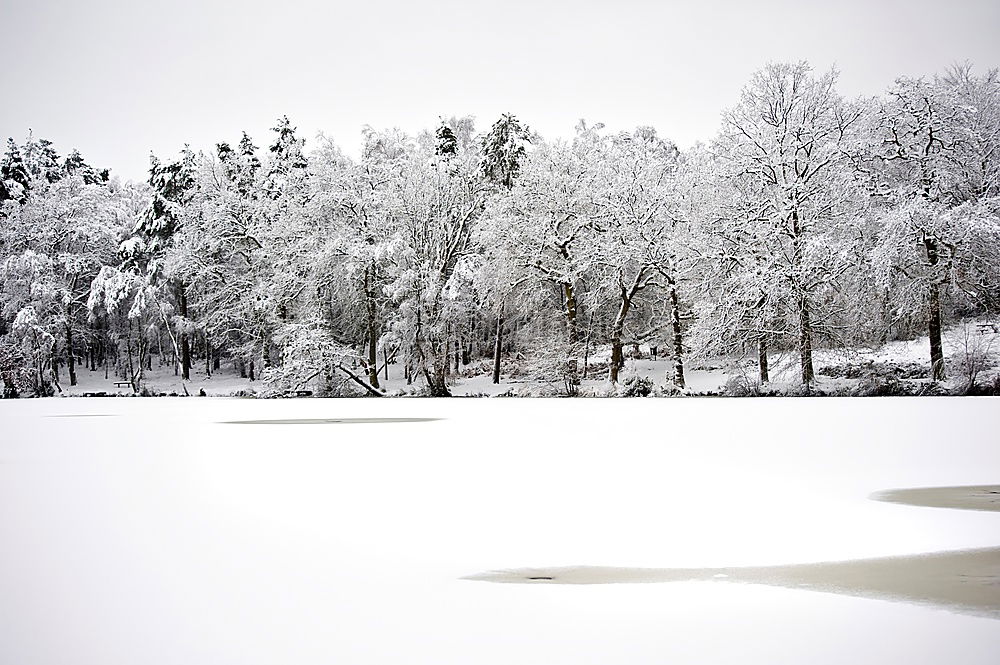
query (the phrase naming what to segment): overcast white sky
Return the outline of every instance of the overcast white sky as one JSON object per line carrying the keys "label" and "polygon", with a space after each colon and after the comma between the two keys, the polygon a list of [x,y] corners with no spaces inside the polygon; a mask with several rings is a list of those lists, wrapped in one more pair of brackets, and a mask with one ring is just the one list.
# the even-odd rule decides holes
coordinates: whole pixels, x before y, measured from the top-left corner
{"label": "overcast white sky", "polygon": [[150,150],[169,156],[186,143],[205,149],[222,140],[236,141],[244,128],[262,145],[275,118],[287,113],[307,139],[322,130],[352,154],[358,150],[362,125],[397,126],[411,132],[435,125],[439,116],[473,114],[482,130],[502,112],[512,112],[547,136],[569,135],[579,117],[617,129],[649,123],[684,147],[714,134],[721,109],[733,104],[751,73],[768,61],[808,59],[817,69],[839,66],[843,94],[876,94],[900,75],[930,74],[958,61],[972,60],[980,70],[1000,64],[1000,0],[844,0],[817,2],[798,0],[713,1],[591,0],[360,0],[356,2],[310,0],[181,0],[149,2],[131,0],[0,0],[0,33],[5,55],[0,74],[0,137],[23,139],[29,129],[54,141],[62,154],[77,146],[89,161],[126,177],[144,178]]}

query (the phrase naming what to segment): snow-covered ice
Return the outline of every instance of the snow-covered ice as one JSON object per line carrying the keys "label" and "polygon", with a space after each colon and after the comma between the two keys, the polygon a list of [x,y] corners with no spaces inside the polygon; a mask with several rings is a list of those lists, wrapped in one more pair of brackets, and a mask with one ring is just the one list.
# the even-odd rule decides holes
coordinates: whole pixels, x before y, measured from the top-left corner
{"label": "snow-covered ice", "polygon": [[[554,566],[720,567],[825,561],[1000,545],[1000,514],[871,502],[871,493],[890,488],[996,483],[1000,468],[999,413],[993,399],[500,400],[53,399],[0,401],[0,662],[21,665],[403,663],[503,665],[514,663],[830,663],[995,663],[1000,643],[998,621],[925,606],[723,581],[575,586],[490,584],[461,578],[492,570]],[[372,418],[442,418],[424,422],[237,424],[222,421]]]}

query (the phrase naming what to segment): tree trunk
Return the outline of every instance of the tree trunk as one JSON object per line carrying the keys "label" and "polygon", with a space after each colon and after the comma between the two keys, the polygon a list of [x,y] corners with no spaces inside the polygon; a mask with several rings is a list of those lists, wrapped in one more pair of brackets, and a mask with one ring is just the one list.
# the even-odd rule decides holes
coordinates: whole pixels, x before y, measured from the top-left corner
{"label": "tree trunk", "polygon": [[[798,299],[799,321],[799,343],[801,374],[801,380],[808,390],[814,379],[814,375],[812,359],[812,333],[808,297],[805,291],[798,282],[799,277],[795,277],[794,287],[799,291]],[[804,233],[799,223],[798,209],[793,207],[791,215],[792,224],[793,266],[797,272],[801,268],[803,252],[800,237]]]}
{"label": "tree trunk", "polygon": [[685,388],[685,381],[683,361],[683,342],[680,318],[679,301],[675,282],[671,279],[668,283],[669,296],[671,308],[671,325],[673,341],[673,382],[675,386],[681,389]]}
{"label": "tree trunk", "polygon": [[186,295],[183,284],[178,286],[178,294],[179,314],[184,320],[185,329],[181,334],[181,372],[183,380],[190,380],[191,360],[191,356],[190,341],[186,330],[187,324],[188,311]]}
{"label": "tree trunk", "polygon": [[807,298],[803,294],[799,299],[799,318],[800,336],[799,343],[800,351],[801,379],[803,384],[809,389],[814,379],[814,374],[812,358],[811,333],[811,325],[810,312]]}
{"label": "tree trunk", "polygon": [[[928,329],[929,335],[932,378],[937,381],[944,380],[945,376],[941,323],[940,293],[936,275],[932,275],[928,290]],[[936,240],[929,238],[925,238],[924,243],[929,263],[932,267],[938,264],[938,252]]]}
{"label": "tree trunk", "polygon": [[571,283],[567,282],[562,284],[565,304],[565,313],[567,320],[567,336],[570,348],[569,351],[570,356],[567,363],[567,370],[566,381],[569,386],[575,386],[579,384],[577,361],[575,357],[575,348],[578,342],[577,317],[577,304],[575,290]]}
{"label": "tree trunk", "polygon": [[462,365],[467,366],[470,364],[471,360],[473,341],[475,338],[475,313],[471,313],[470,316],[467,344],[463,345],[462,352]]}
{"label": "tree trunk", "polygon": [[380,387],[378,374],[377,359],[378,328],[376,314],[376,304],[372,290],[372,274],[374,270],[374,265],[365,268],[363,280],[363,287],[365,298],[365,304],[367,335],[367,363],[366,372],[369,384],[376,389]]}
{"label": "tree trunk", "polygon": [[612,355],[609,370],[609,379],[612,384],[616,384],[618,381],[620,368],[623,364],[623,347],[622,338],[625,320],[631,305],[631,301],[623,287],[621,294],[620,305],[618,313],[613,324],[611,333],[612,351]]}
{"label": "tree trunk", "polygon": [[373,322],[369,318],[367,346],[367,364],[366,371],[369,384],[376,389],[380,388],[377,363],[377,334],[374,329]]}
{"label": "tree trunk", "polygon": [[562,284],[563,289],[568,338],[570,344],[574,345],[578,342],[577,319],[577,303],[575,294],[575,290],[572,284],[567,282]]}
{"label": "tree trunk", "polygon": [[135,378],[136,374],[134,372],[131,349],[131,340],[132,324],[130,319],[129,324],[129,334],[126,341],[126,352],[128,364],[128,378],[132,386],[133,392],[137,392],[138,390]]}
{"label": "tree trunk", "polygon": [[496,320],[496,326],[494,350],[493,365],[493,384],[500,384],[501,364],[502,336],[503,330],[503,314],[504,304],[501,302],[500,311]]}
{"label": "tree trunk", "polygon": [[758,356],[760,380],[761,384],[765,384],[769,382],[768,365],[768,354],[766,335],[762,334],[758,341]]}
{"label": "tree trunk", "polygon": [[445,366],[448,362],[447,356],[443,356],[443,364],[441,358],[435,357],[432,370],[428,370],[425,365],[424,371],[431,397],[451,397],[452,395],[447,385]]}
{"label": "tree trunk", "polygon": [[73,335],[72,326],[68,324],[66,327],[67,359],[67,366],[71,386],[77,386],[77,379],[74,352],[73,351]]}

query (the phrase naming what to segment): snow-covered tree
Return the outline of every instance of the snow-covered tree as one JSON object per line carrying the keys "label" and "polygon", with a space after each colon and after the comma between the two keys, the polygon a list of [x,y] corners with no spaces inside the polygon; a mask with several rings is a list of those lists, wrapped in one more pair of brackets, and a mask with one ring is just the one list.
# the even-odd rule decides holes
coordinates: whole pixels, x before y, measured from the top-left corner
{"label": "snow-covered tree", "polygon": [[997,292],[997,275],[995,200],[998,194],[998,162],[996,154],[1000,149],[998,86],[994,72],[979,80],[966,70],[957,70],[951,78],[918,79],[900,78],[881,102],[875,116],[871,142],[873,190],[883,201],[885,216],[874,258],[884,291],[891,294],[893,317],[916,316],[925,319],[929,337],[932,377],[945,378],[942,320],[943,297],[951,296],[983,303]]}
{"label": "snow-covered tree", "polygon": [[854,215],[856,201],[850,156],[862,115],[861,109],[844,102],[835,91],[836,71],[815,77],[806,63],[770,65],[755,74],[742,93],[740,104],[723,115],[723,125],[718,142],[718,155],[736,177],[751,179],[762,195],[760,215],[767,222],[759,228],[768,253],[780,258],[780,265],[770,269],[782,275],[781,283],[796,320],[796,344],[799,352],[802,383],[809,387],[814,378],[812,351],[817,333],[834,334],[828,324],[835,324],[835,314],[826,307],[833,302],[828,296],[851,261],[841,240],[850,237],[841,226]]}

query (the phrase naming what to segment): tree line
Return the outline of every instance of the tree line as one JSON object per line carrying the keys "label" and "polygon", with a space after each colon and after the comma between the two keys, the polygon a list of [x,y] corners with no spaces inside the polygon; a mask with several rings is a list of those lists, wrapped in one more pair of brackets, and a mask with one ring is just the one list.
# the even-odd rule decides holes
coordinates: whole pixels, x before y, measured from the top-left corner
{"label": "tree line", "polygon": [[619,133],[582,121],[568,140],[546,140],[510,114],[478,134],[470,117],[452,117],[417,135],[365,127],[360,157],[352,159],[323,135],[309,152],[288,117],[280,118],[262,149],[248,135],[197,154],[186,146],[175,159],[152,158],[148,183],[123,182],[71,152],[64,160],[46,139],[9,140],[0,168],[0,367],[5,395],[48,394],[76,381],[80,367],[120,376],[138,391],[156,360],[187,380],[198,362],[208,375],[230,362],[241,375],[279,389],[313,388],[323,394],[382,395],[389,364],[401,364],[406,381],[434,396],[446,396],[460,372],[513,373],[550,382],[575,395],[583,376],[599,371],[616,384],[628,349],[646,343],[670,359],[666,383],[683,390],[685,365],[693,357],[756,357],[760,383],[769,382],[768,353],[794,352],[804,387],[815,382],[814,349],[870,347],[927,334],[930,376],[945,379],[942,327],[959,318],[996,311],[1000,296],[1000,74],[961,65],[935,76],[899,79],[878,97],[847,100],[836,91],[837,72],[815,73],[807,63],[770,64],[753,75],[712,140],[684,151],[649,127]]}

